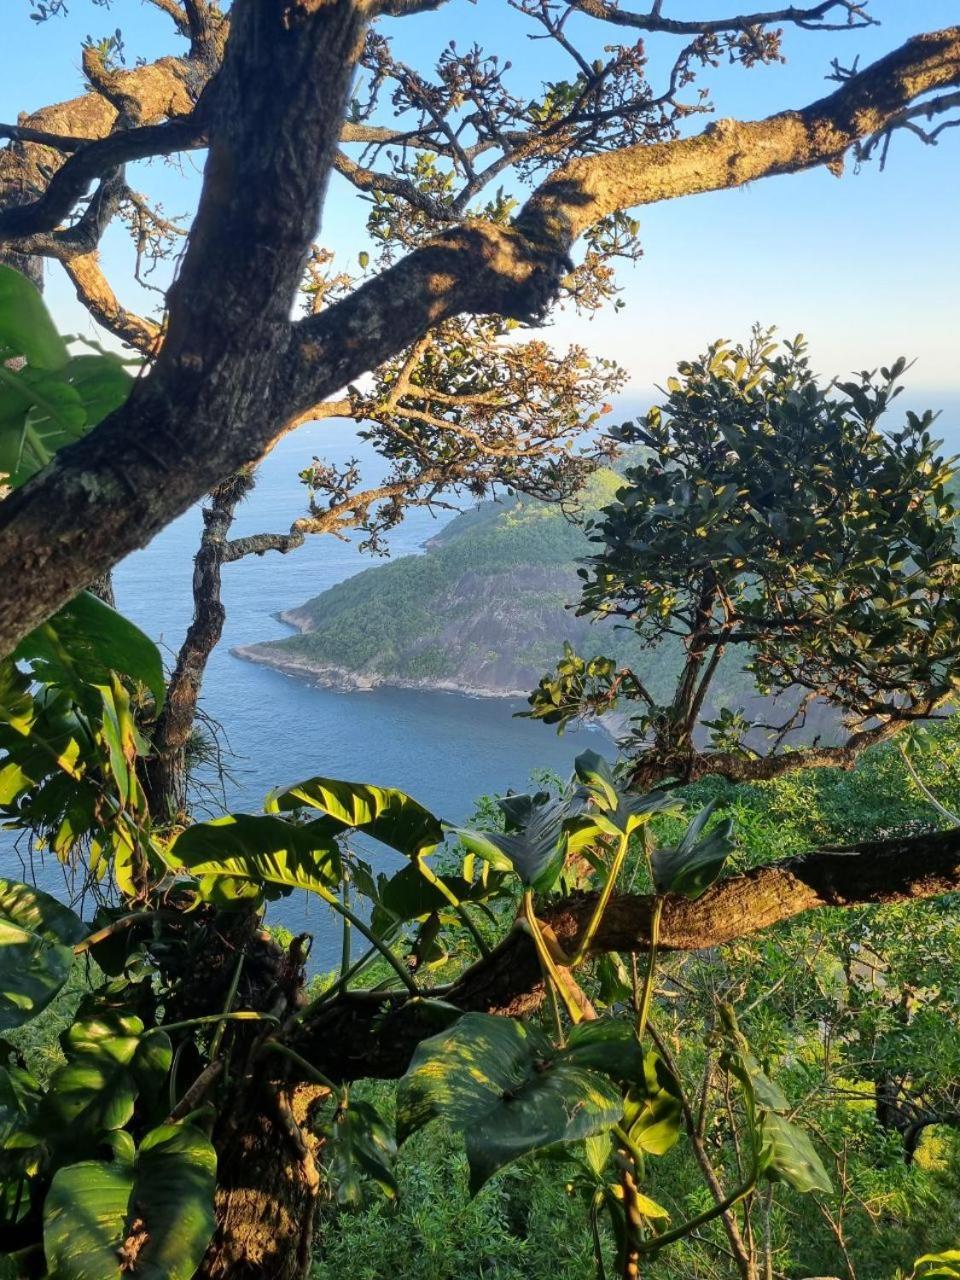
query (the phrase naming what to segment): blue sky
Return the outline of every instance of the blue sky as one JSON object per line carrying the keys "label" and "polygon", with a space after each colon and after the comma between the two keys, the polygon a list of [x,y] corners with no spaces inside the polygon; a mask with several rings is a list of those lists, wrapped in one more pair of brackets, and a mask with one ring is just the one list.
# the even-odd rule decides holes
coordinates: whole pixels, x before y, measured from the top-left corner
{"label": "blue sky", "polygon": [[[587,323],[570,311],[558,315],[552,337],[559,342],[580,341],[624,364],[637,391],[664,379],[678,360],[694,354],[715,336],[743,337],[754,320],[808,335],[818,367],[829,373],[884,364],[902,353],[918,361],[910,379],[914,391],[960,394],[957,311],[960,288],[957,241],[960,212],[960,129],[947,132],[939,148],[924,147],[906,134],[896,140],[884,174],[875,165],[839,180],[825,171],[767,180],[743,189],[689,198],[642,210],[643,260],[621,273],[626,309],[606,312]],[[11,121],[20,112],[81,92],[80,41],[122,28],[129,62],[178,50],[169,20],[140,0],[117,0],[106,10],[87,0],[71,0],[69,16],[42,25],[30,22],[28,0],[5,0],[4,46],[0,84],[0,119]],[[789,34],[786,67],[708,71],[702,82],[714,87],[718,116],[756,117],[827,94],[830,58],[872,60],[917,31],[952,24],[960,17],[958,0],[873,0],[882,27],[846,34]],[[530,42],[505,0],[453,0],[437,12],[392,24],[401,56],[420,63],[454,36],[461,45],[475,39],[513,60],[521,92],[562,70],[542,42]],[[168,213],[188,212],[197,196],[199,157],[186,157],[180,168],[160,162],[138,167],[130,180],[163,200]],[[360,210],[342,182],[332,186],[321,239],[350,266],[360,246]],[[62,323],[76,331],[91,331],[56,267],[50,269],[49,300]],[[122,232],[112,232],[104,252],[109,274],[119,284],[128,274],[133,254]],[[668,0],[665,10],[675,16],[722,15],[732,0]],[[677,47],[669,38],[655,37],[649,45],[655,70]],[[584,18],[580,30],[596,46],[613,34]],[[130,306],[146,308],[154,303],[134,286],[120,291]]]}

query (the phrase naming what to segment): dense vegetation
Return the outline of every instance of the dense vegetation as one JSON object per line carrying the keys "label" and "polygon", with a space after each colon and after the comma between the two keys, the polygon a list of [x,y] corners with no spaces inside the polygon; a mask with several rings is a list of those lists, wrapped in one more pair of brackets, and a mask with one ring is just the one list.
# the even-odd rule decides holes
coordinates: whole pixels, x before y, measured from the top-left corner
{"label": "dense vegetation", "polygon": [[[960,901],[825,914],[779,926],[762,937],[669,963],[657,985],[663,1032],[679,1047],[694,1093],[702,1083],[703,1044],[689,1034],[694,1009],[720,991],[753,1007],[742,1021],[766,1065],[781,1063],[780,1082],[816,1126],[819,1147],[839,1184],[832,1195],[807,1199],[780,1185],[769,1205],[759,1196],[752,1209],[758,1254],[765,1255],[768,1208],[773,1275],[888,1280],[910,1275],[919,1254],[954,1247],[960,1238],[960,1101],[955,1088],[960,1070]],[[525,1160],[466,1203],[467,1166],[456,1136],[446,1132],[404,1147],[398,1165],[398,1199],[330,1217],[316,1280],[332,1280],[347,1270],[359,1280],[374,1280],[392,1273],[419,1280],[455,1280],[461,1276],[586,1280],[594,1274],[576,1167],[571,1160],[557,1172]],[[756,865],[818,846],[926,829],[945,822],[914,780],[896,746],[869,751],[853,773],[830,770],[737,787],[718,779],[696,785],[687,792],[694,807],[712,800],[736,824],[738,865]],[[953,722],[917,740],[911,762],[944,807],[960,810],[960,728]],[[677,1215],[686,1216],[703,1205],[703,1185],[689,1150],[681,1145],[651,1168],[650,1194]],[[714,1225],[701,1240],[665,1253],[652,1274],[678,1280],[713,1280],[733,1274],[722,1231]],[[711,1150],[723,1144],[726,1121],[720,1100],[706,1118]],[[392,1089],[380,1084],[371,1093],[386,1116],[392,1112]],[[883,1110],[882,1091],[887,1076],[897,1083],[896,1105]],[[909,1161],[905,1158],[904,1135],[913,1121],[919,1123]]]}

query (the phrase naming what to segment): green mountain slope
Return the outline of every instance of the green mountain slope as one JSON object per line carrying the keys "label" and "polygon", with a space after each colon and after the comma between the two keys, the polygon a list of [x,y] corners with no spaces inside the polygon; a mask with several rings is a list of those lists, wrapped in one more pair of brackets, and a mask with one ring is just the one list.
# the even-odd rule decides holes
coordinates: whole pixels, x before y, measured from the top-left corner
{"label": "green mountain slope", "polygon": [[[424,555],[409,556],[368,569],[280,616],[301,631],[299,635],[234,650],[240,656],[339,687],[360,688],[381,684],[450,690],[493,696],[524,696],[560,655],[565,639],[589,655],[602,652],[639,665],[654,695],[667,697],[678,654],[665,648],[641,654],[630,632],[576,617],[569,605],[579,599],[578,563],[592,548],[582,528],[554,506],[525,499],[501,503],[488,502],[455,518],[428,546]],[[612,470],[601,470],[593,476],[583,492],[578,518],[583,521],[611,500],[621,480]],[[733,682],[746,692],[744,677],[731,665]]]}

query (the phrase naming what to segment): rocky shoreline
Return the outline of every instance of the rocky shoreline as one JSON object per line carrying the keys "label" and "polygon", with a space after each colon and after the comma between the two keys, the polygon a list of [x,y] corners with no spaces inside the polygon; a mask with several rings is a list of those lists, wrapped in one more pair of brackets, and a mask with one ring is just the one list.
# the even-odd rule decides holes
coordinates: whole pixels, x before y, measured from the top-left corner
{"label": "rocky shoreline", "polygon": [[[452,681],[422,679],[418,680],[362,674],[331,664],[321,664],[293,658],[287,653],[271,649],[269,642],[252,645],[232,647],[229,651],[233,657],[270,667],[291,677],[308,681],[317,686],[341,692],[367,692],[380,688],[393,688],[419,692],[442,693],[467,697],[513,701],[526,701],[530,690],[495,690],[488,687],[474,688]],[[628,729],[629,717],[621,713],[612,713],[591,722],[615,743]]]}
{"label": "rocky shoreline", "polygon": [[[466,696],[509,700],[526,699],[530,690],[498,689],[466,686],[454,680],[430,679],[412,679],[360,673],[332,664],[322,664],[292,657],[288,652],[272,649],[267,642],[253,645],[231,647],[230,654],[240,659],[268,666],[285,674],[310,681],[319,686],[343,692],[363,692],[382,687],[397,688],[423,692],[441,692]],[[288,616],[283,616],[282,621],[290,622]]]}

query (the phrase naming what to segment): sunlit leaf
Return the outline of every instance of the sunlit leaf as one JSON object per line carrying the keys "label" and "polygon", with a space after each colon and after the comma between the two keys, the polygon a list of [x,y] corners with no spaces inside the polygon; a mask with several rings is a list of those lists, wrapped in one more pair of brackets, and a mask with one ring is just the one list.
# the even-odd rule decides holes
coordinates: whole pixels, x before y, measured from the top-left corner
{"label": "sunlit leaf", "polygon": [[309,890],[332,889],[339,883],[341,872],[339,848],[331,835],[318,832],[311,826],[299,826],[275,816],[237,814],[226,816],[189,827],[176,838],[168,856],[171,866],[180,866],[201,878],[215,876]]}
{"label": "sunlit leaf", "polygon": [[408,856],[424,855],[443,840],[443,829],[439,820],[418,802],[402,791],[322,777],[315,777],[269,794],[265,806],[267,812],[286,812],[307,807],[318,810],[327,817],[330,832],[359,831]]}
{"label": "sunlit leaf", "polygon": [[474,1193],[496,1170],[534,1150],[588,1137],[609,1128],[621,1115],[620,1091],[600,1074],[576,1065],[553,1047],[535,1027],[487,1014],[466,1014],[449,1030],[420,1043],[398,1090],[397,1135],[401,1142],[433,1119],[441,1117],[463,1130]]}

